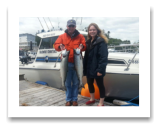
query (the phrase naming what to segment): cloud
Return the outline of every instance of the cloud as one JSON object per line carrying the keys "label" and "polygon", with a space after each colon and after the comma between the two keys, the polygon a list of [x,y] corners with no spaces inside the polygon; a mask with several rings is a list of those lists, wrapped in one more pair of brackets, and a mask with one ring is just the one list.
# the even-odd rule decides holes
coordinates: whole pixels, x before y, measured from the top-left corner
{"label": "cloud", "polygon": [[[111,31],[110,32],[110,37],[115,38],[117,38],[123,40],[130,40],[132,44],[133,43],[139,40],[139,18],[137,17],[83,17],[82,20],[82,25],[81,22],[81,17],[74,17],[74,18],[77,22],[77,28],[80,26],[85,27],[89,27],[87,26],[91,23],[96,23],[100,28],[105,30],[105,32]],[[47,32],[47,30],[52,28],[52,26],[55,28],[61,27],[66,30],[66,26],[67,20],[72,19],[72,17],[39,17],[39,19],[36,17],[20,17],[19,20],[19,33],[29,33],[35,35],[36,33],[44,28]],[[44,22],[46,21],[46,23]],[[41,21],[41,25],[40,23]],[[47,23],[47,25],[45,24]],[[44,20],[45,18],[45,21]]]}

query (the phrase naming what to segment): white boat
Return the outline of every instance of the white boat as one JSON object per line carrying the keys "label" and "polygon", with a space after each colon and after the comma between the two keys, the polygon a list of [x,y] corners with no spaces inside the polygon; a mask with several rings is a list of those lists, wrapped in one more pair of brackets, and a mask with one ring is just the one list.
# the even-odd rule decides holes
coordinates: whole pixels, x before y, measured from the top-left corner
{"label": "white boat", "polygon": [[36,52],[28,51],[27,54],[28,52],[28,56],[30,56],[33,60],[35,58],[37,53]]}
{"label": "white boat", "polygon": [[19,64],[28,63],[31,61],[31,57],[28,55],[27,51],[19,50]]}
{"label": "white boat", "polygon": [[[104,82],[106,93],[106,97],[111,97],[119,99],[122,98],[127,99],[127,100],[135,97],[139,95],[139,53],[133,54],[135,53],[122,53],[117,52],[115,53],[109,53],[108,58],[108,64],[106,68],[106,74],[104,78]],[[63,31],[53,31],[51,32],[37,34],[41,39],[38,51],[35,59],[33,63],[31,64],[26,64],[24,65],[20,64],[19,69],[19,73],[24,74],[25,74],[24,77],[28,80],[34,82],[38,81],[42,81],[46,82],[52,87],[59,88],[61,87],[60,68],[60,58],[57,56],[61,53],[56,51],[53,47],[54,42],[55,42],[59,35],[63,34],[65,32]],[[81,35],[87,36],[87,32],[81,31],[79,31]],[[87,77],[83,77],[83,84],[87,83],[86,78]],[[56,61],[58,57],[58,63],[57,61],[56,67],[54,67]]]}
{"label": "white boat", "polygon": [[112,48],[108,49],[108,52],[116,52],[116,50],[114,49],[110,49]]}

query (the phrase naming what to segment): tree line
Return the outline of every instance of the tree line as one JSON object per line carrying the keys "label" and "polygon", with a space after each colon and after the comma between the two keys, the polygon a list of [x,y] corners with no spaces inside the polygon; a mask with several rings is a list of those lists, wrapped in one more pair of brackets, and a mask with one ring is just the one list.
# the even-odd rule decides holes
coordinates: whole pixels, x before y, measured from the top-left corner
{"label": "tree line", "polygon": [[113,46],[123,44],[131,44],[130,40],[123,40],[115,38],[112,38],[108,35],[110,35],[110,31],[109,30],[106,34],[104,30],[103,30],[104,35],[109,39],[108,44],[108,46]]}

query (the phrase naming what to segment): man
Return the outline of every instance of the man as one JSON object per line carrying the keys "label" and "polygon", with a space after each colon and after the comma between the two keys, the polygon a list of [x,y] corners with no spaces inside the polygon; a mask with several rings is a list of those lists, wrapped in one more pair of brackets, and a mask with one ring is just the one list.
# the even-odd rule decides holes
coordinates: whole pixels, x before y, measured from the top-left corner
{"label": "man", "polygon": [[[66,106],[72,106],[70,105],[77,106],[78,106],[77,100],[78,94],[78,89],[79,81],[77,76],[76,71],[74,67],[74,49],[78,48],[82,50],[80,51],[85,51],[86,49],[85,39],[84,36],[79,33],[76,29],[76,21],[72,19],[67,21],[67,29],[66,29],[64,34],[60,35],[54,44],[54,48],[58,51],[60,51],[66,49],[70,51],[69,55],[68,64],[68,68],[67,77],[65,82],[66,90]],[[72,81],[72,86],[71,84]]]}

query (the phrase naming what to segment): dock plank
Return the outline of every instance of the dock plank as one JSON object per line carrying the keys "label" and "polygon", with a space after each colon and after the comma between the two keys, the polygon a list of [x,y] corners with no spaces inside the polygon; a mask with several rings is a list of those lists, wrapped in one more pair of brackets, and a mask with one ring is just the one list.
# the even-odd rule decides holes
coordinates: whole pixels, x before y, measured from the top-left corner
{"label": "dock plank", "polygon": [[[65,91],[60,90],[55,88],[30,82],[25,80],[21,80],[20,82],[19,80],[19,106],[65,106],[66,100],[65,101],[66,95]],[[89,105],[84,104],[89,100],[89,97],[85,97],[81,95],[78,95],[78,106],[97,106],[99,102],[99,100],[95,100],[97,101],[93,104]],[[114,104],[106,102],[104,102],[105,106],[114,106]]]}
{"label": "dock plank", "polygon": [[49,96],[46,96],[48,97],[39,101],[38,100],[38,104],[37,102],[34,104],[32,105],[41,106],[50,106],[50,103],[51,105],[53,100],[54,102],[60,97],[64,96],[65,94],[60,93],[62,94],[58,93],[57,94]]}
{"label": "dock plank", "polygon": [[49,89],[47,89],[42,86],[41,88],[33,88],[21,91],[20,94],[21,97],[32,95],[33,93],[44,92],[45,88],[47,90]]}
{"label": "dock plank", "polygon": [[35,87],[40,87],[38,86],[42,87],[41,86],[40,84],[34,84],[33,82],[25,81],[27,80],[23,80],[19,81],[19,91],[26,90],[24,89],[29,89]]}
{"label": "dock plank", "polygon": [[[37,93],[30,96],[31,97],[35,99],[31,100],[34,102],[28,104],[35,105],[37,105],[35,106],[40,105],[43,103],[48,102],[48,100],[61,94],[64,94],[57,91],[51,90],[45,93],[38,93],[37,95]],[[26,97],[22,99],[28,98]]]}
{"label": "dock plank", "polygon": [[42,89],[38,91],[32,91],[27,93],[26,91],[25,93],[20,95],[21,98],[29,97],[33,95],[40,96],[46,95],[47,92],[48,94],[51,93],[58,92],[54,90],[49,88],[50,89]]}
{"label": "dock plank", "polygon": [[55,91],[51,91],[50,95],[49,93],[47,93],[43,95],[31,95],[30,97],[26,97],[22,99],[20,99],[21,102],[25,101],[26,98],[32,98],[32,102],[28,104],[32,105],[36,104],[34,105],[41,103],[39,102],[45,101],[50,98],[52,97],[49,97],[53,95],[57,93]]}
{"label": "dock plank", "polygon": [[51,105],[59,102],[60,101],[65,100],[65,95],[62,96],[64,97],[61,97],[58,99],[59,98],[55,99],[54,98],[50,100],[51,101],[45,104],[42,105],[45,106],[51,106]]}

